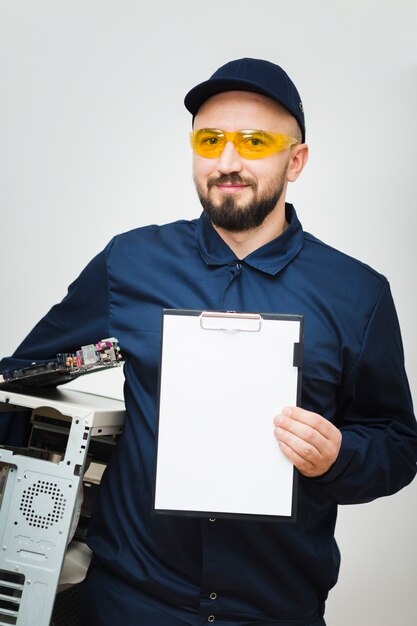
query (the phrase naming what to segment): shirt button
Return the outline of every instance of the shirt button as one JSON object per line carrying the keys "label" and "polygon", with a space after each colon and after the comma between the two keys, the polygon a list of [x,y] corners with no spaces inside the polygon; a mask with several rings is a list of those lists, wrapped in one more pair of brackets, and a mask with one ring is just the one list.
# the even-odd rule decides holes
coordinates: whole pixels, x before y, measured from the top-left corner
{"label": "shirt button", "polygon": [[212,623],[213,622],[215,621],[215,616],[211,615],[208,618],[208,622]]}
{"label": "shirt button", "polygon": [[211,600],[216,600],[217,598],[217,593],[213,592],[209,594],[211,595],[209,596]]}
{"label": "shirt button", "polygon": [[211,522],[215,522],[216,520],[216,518],[209,518],[210,523]]}

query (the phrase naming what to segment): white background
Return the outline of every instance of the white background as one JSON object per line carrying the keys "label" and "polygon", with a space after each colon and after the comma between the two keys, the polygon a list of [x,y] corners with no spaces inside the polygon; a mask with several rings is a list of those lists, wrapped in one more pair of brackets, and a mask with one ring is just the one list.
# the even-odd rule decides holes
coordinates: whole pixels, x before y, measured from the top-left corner
{"label": "white background", "polygon": [[[390,2],[371,0],[300,0],[292,3],[279,0],[141,1],[125,0],[0,0],[0,157],[1,263],[0,354],[9,354],[45,311],[65,294],[67,285],[114,234],[139,225],[196,217],[201,211],[192,184],[188,138],[190,118],[182,103],[185,93],[226,61],[244,56],[266,58],[283,65],[297,85],[304,101],[311,158],[303,176],[290,190],[289,199],[294,202],[304,227],[318,237],[375,267],[389,277],[402,326],[410,382],[416,398],[417,382],[416,307],[416,216],[417,4],[415,0]],[[343,554],[340,581],[327,604],[328,626],[414,626],[417,622],[417,482],[396,496],[365,505],[340,508],[337,536]]]}

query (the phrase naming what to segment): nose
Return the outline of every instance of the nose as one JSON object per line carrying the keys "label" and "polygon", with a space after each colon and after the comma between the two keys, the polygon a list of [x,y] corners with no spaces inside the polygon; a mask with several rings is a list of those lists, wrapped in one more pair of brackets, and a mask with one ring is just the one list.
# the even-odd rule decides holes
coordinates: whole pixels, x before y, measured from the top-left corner
{"label": "nose", "polygon": [[229,174],[233,172],[240,172],[242,168],[242,163],[241,158],[234,145],[232,142],[227,142],[223,151],[217,161],[217,170],[224,174]]}

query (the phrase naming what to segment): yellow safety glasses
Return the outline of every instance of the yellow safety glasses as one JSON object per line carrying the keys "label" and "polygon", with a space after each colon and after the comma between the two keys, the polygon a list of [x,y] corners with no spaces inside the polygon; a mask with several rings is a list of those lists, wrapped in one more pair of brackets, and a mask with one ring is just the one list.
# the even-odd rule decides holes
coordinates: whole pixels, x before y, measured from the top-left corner
{"label": "yellow safety glasses", "polygon": [[281,134],[258,130],[241,130],[234,132],[228,132],[217,129],[205,128],[197,130],[193,130],[190,135],[191,143],[193,150],[199,155],[208,158],[218,158],[222,153],[227,143],[232,142],[237,152],[245,159],[260,159],[264,158],[295,145],[299,144],[298,139]]}

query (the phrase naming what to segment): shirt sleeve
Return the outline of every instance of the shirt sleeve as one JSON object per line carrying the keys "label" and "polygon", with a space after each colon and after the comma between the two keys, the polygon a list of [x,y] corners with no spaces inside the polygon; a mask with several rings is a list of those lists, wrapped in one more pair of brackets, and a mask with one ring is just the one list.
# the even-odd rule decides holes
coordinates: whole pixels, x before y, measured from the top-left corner
{"label": "shirt sleeve", "polygon": [[389,286],[385,284],[366,329],[360,355],[351,370],[345,375],[341,387],[338,413],[335,423],[342,431],[342,446],[336,462],[324,476],[307,480],[318,496],[343,504],[351,504],[365,502],[394,493],[411,482],[416,472],[417,450],[417,429],[409,387],[404,366],[404,356],[399,325]]}
{"label": "shirt sleeve", "polygon": [[[114,238],[104,250],[95,257],[68,288],[68,293],[60,303],[54,306],[26,337],[11,357],[6,357],[0,361],[0,373],[6,370],[22,368],[36,361],[45,361],[55,358],[59,352],[73,352],[81,347],[107,337],[109,333],[109,293],[107,271],[107,257],[113,244]],[[22,445],[27,428],[27,419],[17,414],[7,413],[0,416],[0,440],[1,444]]]}

